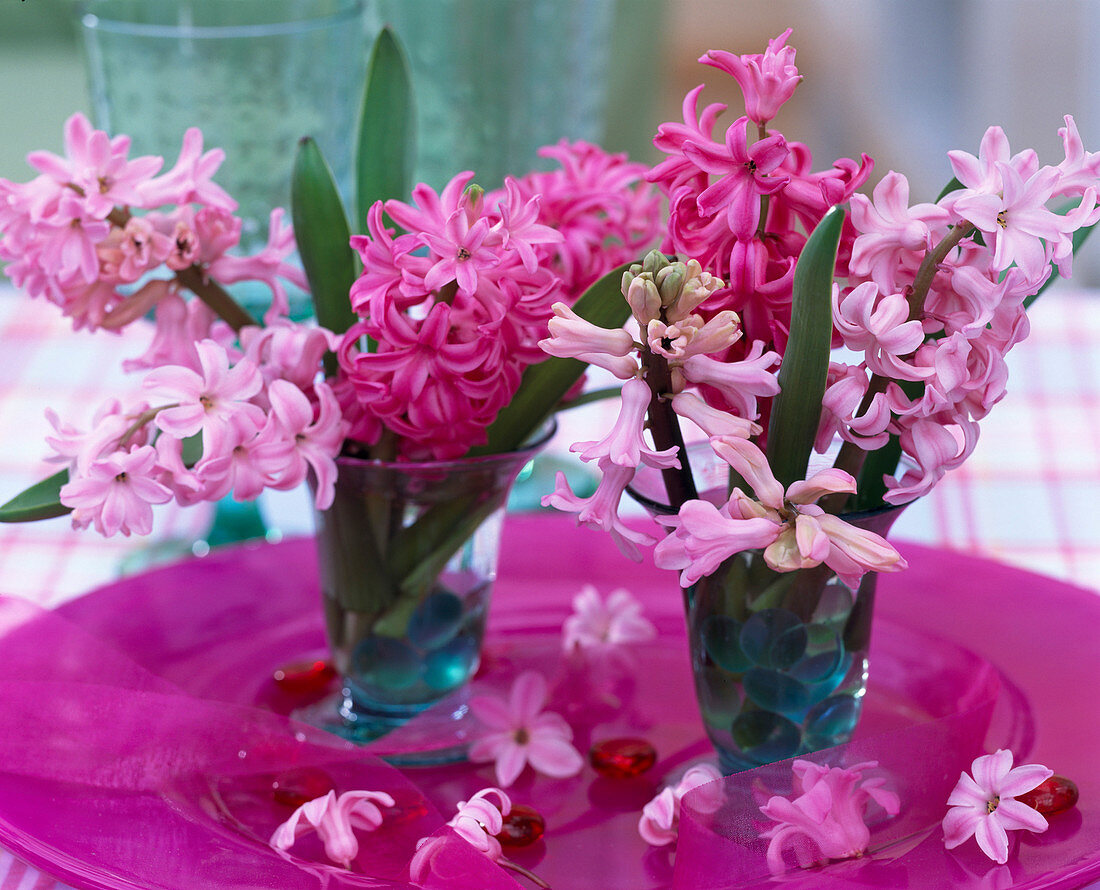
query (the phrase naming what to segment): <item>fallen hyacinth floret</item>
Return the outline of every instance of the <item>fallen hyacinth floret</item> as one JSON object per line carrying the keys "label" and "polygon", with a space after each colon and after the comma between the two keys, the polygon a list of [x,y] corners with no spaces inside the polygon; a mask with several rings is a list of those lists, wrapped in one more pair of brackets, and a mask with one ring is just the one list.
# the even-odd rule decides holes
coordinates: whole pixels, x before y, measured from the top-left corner
{"label": "fallen hyacinth floret", "polygon": [[642,606],[626,589],[620,588],[612,591],[605,601],[593,585],[585,585],[572,601],[573,612],[563,623],[562,644],[564,651],[650,640],[656,636],[656,630],[652,623],[642,615]]}
{"label": "fallen hyacinth floret", "polygon": [[[459,801],[455,816],[446,823],[456,834],[488,858],[502,866],[524,876],[540,887],[545,888],[549,886],[530,871],[503,857],[501,844],[497,837],[504,828],[504,818],[510,814],[512,807],[511,798],[502,790],[495,787],[487,787],[476,792],[468,801]],[[448,837],[435,835],[419,839],[416,852],[410,864],[410,875],[413,883],[423,884],[432,874],[435,859],[447,843]]]}
{"label": "fallen hyacinth floret", "polygon": [[287,852],[301,835],[315,830],[324,847],[325,853],[332,861],[348,869],[360,851],[355,829],[370,831],[379,827],[384,818],[380,806],[390,808],[396,803],[391,795],[381,792],[352,790],[337,796],[335,790],[302,805],[282,824],[275,830],[269,842],[272,847],[281,852]]}
{"label": "fallen hyacinth floret", "polygon": [[543,711],[547,696],[547,684],[543,676],[535,671],[525,671],[515,679],[507,699],[490,695],[475,696],[470,702],[470,710],[489,731],[472,744],[469,754],[471,762],[495,761],[496,778],[501,787],[510,787],[528,763],[538,772],[557,778],[575,775],[583,767],[583,757],[572,744],[572,729],[558,713]]}
{"label": "fallen hyacinth floret", "polygon": [[807,868],[834,860],[857,858],[865,852],[871,838],[865,819],[867,803],[874,801],[889,815],[896,815],[901,807],[898,795],[881,787],[885,780],[881,778],[864,779],[862,773],[877,766],[876,760],[860,763],[849,768],[825,767],[806,760],[796,760],[793,764],[796,796],[789,798],[778,795],[771,797],[760,809],[762,814],[777,823],[760,834],[770,840],[766,854],[769,870],[778,875],[787,869],[782,855],[786,849],[792,850],[800,867]]}
{"label": "fallen hyacinth floret", "polygon": [[722,803],[722,788],[715,783],[723,776],[716,767],[705,763],[690,767],[676,785],[667,787],[644,806],[638,826],[639,835],[650,845],[662,846],[674,843],[677,839],[683,797],[690,791],[708,785],[697,801],[697,809],[704,812],[714,812]]}
{"label": "fallen hyacinth floret", "polygon": [[1015,798],[1032,790],[1053,775],[1053,771],[1042,765],[1026,764],[1013,768],[1013,752],[1002,749],[993,754],[980,756],[973,761],[970,774],[963,772],[948,800],[949,810],[942,823],[945,847],[952,850],[973,836],[984,854],[1001,865],[1008,861],[1008,842],[1007,831],[1024,829],[1038,833],[1046,831],[1049,825],[1043,815]]}

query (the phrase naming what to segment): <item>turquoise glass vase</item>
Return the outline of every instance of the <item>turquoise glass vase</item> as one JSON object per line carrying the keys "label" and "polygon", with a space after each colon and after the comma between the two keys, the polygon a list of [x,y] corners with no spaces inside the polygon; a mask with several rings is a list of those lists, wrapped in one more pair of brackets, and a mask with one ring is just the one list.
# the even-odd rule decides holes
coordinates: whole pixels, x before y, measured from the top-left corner
{"label": "turquoise glass vase", "polygon": [[452,723],[466,717],[462,691],[479,666],[507,501],[515,479],[553,433],[549,428],[535,441],[512,452],[442,461],[410,462],[339,457],[334,503],[317,515],[316,539],[325,625],[334,667],[342,678],[341,691],[329,713],[321,715],[325,727],[355,741],[370,742],[384,736],[446,699],[446,706],[433,716],[439,728],[435,739],[428,738],[424,751],[405,751],[392,759],[404,762],[441,762],[462,757],[462,734]]}

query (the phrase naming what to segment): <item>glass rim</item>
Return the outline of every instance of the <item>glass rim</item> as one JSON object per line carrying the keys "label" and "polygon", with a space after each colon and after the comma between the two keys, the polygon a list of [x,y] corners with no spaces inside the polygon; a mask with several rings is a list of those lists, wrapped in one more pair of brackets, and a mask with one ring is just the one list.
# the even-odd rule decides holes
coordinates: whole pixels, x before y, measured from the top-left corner
{"label": "glass rim", "polygon": [[558,428],[557,419],[551,418],[531,435],[533,436],[514,450],[439,460],[422,460],[412,461],[357,457],[340,454],[335,459],[338,466],[384,469],[392,468],[408,472],[437,471],[460,467],[479,466],[511,462],[520,459],[528,460],[554,437]]}
{"label": "glass rim", "polygon": [[[284,21],[237,24],[207,25],[185,23],[163,24],[130,21],[112,17],[106,12],[97,13],[95,8],[104,6],[110,0],[86,0],[80,20],[83,29],[88,33],[97,32],[160,39],[228,40],[233,39],[280,36],[324,29],[360,16],[365,8],[364,0],[339,0],[336,10],[320,15],[305,15]],[[262,0],[253,4],[262,9],[267,5]]]}

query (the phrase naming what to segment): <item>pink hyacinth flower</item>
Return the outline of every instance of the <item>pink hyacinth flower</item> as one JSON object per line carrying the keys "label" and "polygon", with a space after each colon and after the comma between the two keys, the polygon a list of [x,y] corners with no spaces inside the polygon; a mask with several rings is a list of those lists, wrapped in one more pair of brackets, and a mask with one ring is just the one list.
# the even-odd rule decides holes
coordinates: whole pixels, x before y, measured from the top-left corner
{"label": "pink hyacinth flower", "polygon": [[612,330],[599,327],[580,317],[566,304],[558,302],[552,306],[553,317],[548,322],[549,337],[538,342],[539,347],[550,356],[575,358],[609,371],[619,379],[628,380],[636,376],[639,364],[633,354],[635,347],[632,336],[623,329]]}
{"label": "pink hyacinth flower", "polygon": [[[446,823],[457,835],[494,862],[502,861],[503,851],[497,836],[503,829],[503,818],[511,812],[511,800],[505,792],[495,787],[488,787],[478,791],[469,800],[458,802],[456,815]],[[418,885],[425,884],[433,872],[435,856],[447,847],[448,837],[438,834],[419,839],[409,867],[411,880]]]}
{"label": "pink hyacinth flower", "polygon": [[700,789],[695,801],[696,808],[702,812],[714,812],[721,806],[723,795],[722,787],[715,783],[723,777],[716,767],[703,763],[688,769],[676,785],[667,787],[644,806],[638,826],[638,831],[643,840],[654,846],[662,846],[674,843],[677,839],[683,797],[690,791]]}
{"label": "pink hyacinth flower", "polygon": [[1007,137],[1000,126],[990,126],[983,135],[977,157],[960,150],[948,151],[948,157],[956,177],[966,189],[976,192],[995,194],[1002,191],[1001,165],[1008,165],[1025,178],[1029,177],[1040,168],[1037,153],[1031,148],[1012,156]]}
{"label": "pink hyacinth flower", "polygon": [[1060,174],[1056,168],[1045,167],[1025,180],[1016,169],[1007,164],[997,164],[1003,189],[999,194],[967,193],[953,201],[955,212],[965,217],[991,239],[994,250],[993,268],[1001,272],[1016,263],[1031,281],[1041,281],[1045,277],[1052,253],[1075,227],[1074,222],[1049,210],[1045,205],[1052,195]]}
{"label": "pink hyacinth flower", "polygon": [[874,801],[889,815],[897,815],[901,806],[896,794],[883,788],[884,778],[863,779],[863,772],[878,765],[875,761],[861,763],[849,768],[832,768],[797,759],[792,765],[795,778],[795,796],[790,799],[777,795],[770,798],[760,809],[762,814],[777,823],[760,834],[769,841],[766,857],[770,870],[774,875],[784,872],[783,850],[790,847],[801,867],[806,868],[829,861],[857,857],[867,850],[870,833],[865,821],[865,811],[869,802]]}
{"label": "pink hyacinth flower", "polygon": [[169,502],[173,493],[154,478],[158,470],[156,449],[149,445],[143,445],[128,452],[115,452],[90,462],[81,474],[60,488],[60,502],[73,510],[72,519],[74,528],[84,528],[93,523],[98,532],[107,537],[120,533],[127,537],[133,532],[143,535],[151,533],[153,517],[151,505]]}
{"label": "pink hyacinth flower", "polygon": [[596,490],[590,497],[580,497],[573,492],[564,473],[557,472],[554,492],[541,498],[541,505],[576,514],[577,523],[608,532],[623,555],[635,561],[641,561],[640,547],[654,543],[654,538],[645,531],[633,528],[624,521],[618,512],[623,494],[635,475],[635,468],[616,465],[607,458],[602,458],[597,462],[602,474]]}
{"label": "pink hyacinth flower", "polygon": [[578,442],[571,446],[570,451],[579,453],[582,460],[588,462],[605,459],[618,466],[637,467],[642,464],[656,468],[679,467],[678,448],[674,446],[658,452],[645,440],[646,418],[652,395],[649,384],[638,376],[623,382],[621,389],[620,409],[615,424],[602,440]]}
{"label": "pink hyacinth flower", "polygon": [[713,572],[729,557],[739,552],[766,547],[774,541],[780,529],[776,522],[764,516],[745,518],[731,516],[727,506],[720,510],[715,505],[703,500],[690,500],[682,506],[677,517],[671,517],[663,521],[674,524],[672,533],[658,543],[654,551],[654,564],[660,568],[680,571],[680,583],[685,589]]}
{"label": "pink hyacinth flower", "polygon": [[854,589],[867,571],[895,572],[908,565],[894,548],[879,535],[858,528],[825,511],[814,502],[829,494],[855,492],[855,478],[838,469],[820,471],[804,481],[795,481],[785,491],[772,472],[763,452],[749,440],[732,437],[715,437],[711,443],[715,453],[739,473],[757,495],[754,501],[737,488],[722,509],[704,500],[690,500],[681,507],[678,516],[660,520],[674,530],[653,551],[657,567],[681,570],[680,584],[686,588],[713,572],[725,559],[745,550],[764,548],[764,561],[776,571],[787,572],[824,563],[835,571],[840,579]]}
{"label": "pink hyacinth flower", "polygon": [[559,714],[543,711],[547,696],[547,685],[543,676],[535,671],[525,671],[515,680],[507,699],[491,695],[476,696],[470,700],[470,710],[488,731],[472,744],[469,755],[473,762],[494,761],[497,780],[501,788],[510,786],[528,764],[538,772],[558,778],[575,775],[583,766],[583,757],[571,744],[572,730]]}
{"label": "pink hyacinth flower", "polygon": [[[477,849],[495,861],[501,858],[502,848],[496,836],[503,830],[503,818],[511,812],[511,801],[508,795],[499,788],[489,787],[480,790],[471,797],[469,801],[459,801],[456,814],[447,824],[460,836]],[[490,797],[496,797],[497,803],[492,803]]]}
{"label": "pink hyacinth flower", "polygon": [[624,588],[613,590],[605,602],[593,585],[585,585],[572,601],[573,612],[563,623],[562,643],[564,651],[650,640],[656,636],[656,630],[653,624],[643,616],[641,604]]}
{"label": "pink hyacinth flower", "polygon": [[925,335],[921,321],[917,319],[909,320],[910,307],[903,294],[880,294],[877,286],[871,282],[864,282],[842,297],[836,284],[833,290],[833,323],[849,349],[865,352],[867,364],[872,372],[891,378],[906,380],[924,379],[932,374],[931,370],[913,368],[902,358],[914,352],[923,343]]}
{"label": "pink hyacinth flower", "polygon": [[760,195],[773,195],[789,182],[789,176],[783,173],[780,166],[787,157],[788,149],[785,138],[778,134],[757,141],[746,147],[748,118],[742,116],[727,129],[724,148],[712,143],[684,143],[684,154],[703,171],[723,177],[701,191],[697,198],[699,212],[708,216],[724,210],[730,231],[743,238],[750,238],[760,223]]}
{"label": "pink hyacinth flower", "polygon": [[1037,833],[1045,832],[1049,825],[1043,815],[1015,798],[1032,790],[1053,775],[1053,771],[1042,765],[1030,764],[1013,767],[1013,752],[1002,749],[992,754],[978,757],[972,762],[971,775],[963,772],[948,800],[949,810],[942,823],[946,849],[953,849],[973,836],[985,855],[1002,865],[1008,860],[1008,831],[1025,829]]}
{"label": "pink hyacinth flower", "polygon": [[688,390],[675,395],[672,400],[673,411],[679,416],[695,423],[708,437],[721,436],[732,436],[744,438],[760,435],[762,427],[756,423],[710,406],[696,394]]}
{"label": "pink hyacinth flower", "polygon": [[306,479],[308,471],[312,469],[316,483],[315,505],[319,511],[332,505],[337,471],[335,460],[341,449],[347,425],[342,418],[338,402],[330,387],[319,382],[314,389],[318,400],[317,417],[308,398],[292,383],[281,379],[272,381],[267,390],[272,408],[272,414],[285,439],[293,444],[276,488],[287,489],[295,487]]}
{"label": "pink hyacinth flower", "polygon": [[383,792],[352,790],[338,795],[331,789],[326,795],[309,801],[301,806],[282,824],[274,831],[269,843],[275,849],[283,853],[291,848],[300,836],[314,830],[324,845],[325,853],[332,861],[348,869],[359,853],[359,842],[355,834],[355,829],[370,831],[376,829],[383,822],[383,815],[379,807],[393,807],[395,802],[392,796]]}
{"label": "pink hyacinth flower", "polygon": [[773,119],[779,108],[790,98],[802,77],[795,65],[795,48],[785,45],[792,29],[788,29],[770,41],[764,54],[736,55],[726,51],[710,51],[700,58],[700,62],[720,69],[731,75],[737,81],[743,92],[748,116],[756,123],[762,125]]}
{"label": "pink hyacinth flower", "polygon": [[46,151],[31,151],[27,159],[30,164],[58,183],[79,188],[89,214],[100,219],[105,218],[116,205],[133,205],[142,203],[138,192],[142,185],[159,170],[163,162],[160,157],[148,156],[127,160],[131,139],[126,136],[109,137],[107,133],[95,129],[83,114],[78,113],[69,117],[64,126],[65,158]]}
{"label": "pink hyacinth flower", "polygon": [[203,340],[195,345],[202,373],[180,366],[158,367],[146,375],[144,387],[173,405],[158,412],[156,423],[162,431],[183,439],[202,431],[205,457],[223,453],[233,418],[239,414],[250,420],[255,428],[261,427],[265,421],[264,410],[248,401],[261,390],[262,378],[255,364],[245,358],[230,368],[230,358],[225,348],[212,340]]}

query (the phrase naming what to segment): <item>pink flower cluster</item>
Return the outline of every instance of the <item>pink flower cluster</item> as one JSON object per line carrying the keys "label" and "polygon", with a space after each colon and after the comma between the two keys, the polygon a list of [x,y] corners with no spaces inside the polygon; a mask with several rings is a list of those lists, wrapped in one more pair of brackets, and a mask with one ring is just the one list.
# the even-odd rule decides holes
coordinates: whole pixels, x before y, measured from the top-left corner
{"label": "pink flower cluster", "polygon": [[[103,535],[149,533],[155,505],[174,500],[183,505],[232,495],[239,500],[255,499],[265,487],[290,488],[301,484],[311,469],[316,477],[318,507],[331,503],[337,455],[345,427],[334,392],[317,379],[322,355],[336,345],[329,332],[288,322],[284,279],[304,287],[302,272],[284,261],[294,249],[293,232],[282,223],[282,210],[273,210],[268,247],[252,258],[230,255],[239,242],[241,220],[232,215],[236,203],[212,180],[225,154],[219,149],[204,152],[201,131],[187,130],[176,166],[159,177],[160,157],[128,158],[129,138],[108,136],[77,113],[65,125],[66,157],[35,151],[28,159],[41,175],[22,185],[0,179],[0,256],[12,281],[33,296],[52,300],[79,327],[117,330],[155,310],[156,326],[147,353],[123,366],[145,370],[146,400],[125,406],[113,399],[98,409],[90,429],[82,430],[48,412],[55,434],[47,439],[58,461],[67,464],[69,479],[59,493],[77,528],[92,525]],[[215,290],[229,302],[218,282],[262,281],[273,293],[266,329],[247,324],[234,333],[206,301],[185,299],[185,293]]]}
{"label": "pink flower cluster", "polygon": [[745,550],[761,548],[767,565],[780,572],[826,564],[853,590],[866,571],[893,572],[907,568],[907,562],[881,536],[856,527],[824,511],[815,501],[830,494],[855,492],[855,479],[838,469],[823,470],[784,489],[771,472],[764,454],[747,439],[717,436],[710,441],[714,451],[756,491],[755,500],[737,487],[721,508],[706,500],[691,500],[682,507],[678,516],[662,519],[674,531],[656,546],[653,559],[658,567],[681,571],[681,585],[686,588],[713,572],[729,557]]}
{"label": "pink flower cluster", "polygon": [[[761,434],[759,401],[779,391],[773,368],[779,357],[757,342],[742,361],[719,358],[742,336],[737,313],[723,309],[705,321],[700,311],[711,296],[722,294],[722,282],[702,270],[696,261],[669,264],[651,255],[645,267],[634,267],[624,277],[624,293],[646,342],[637,344],[626,331],[605,331],[576,317],[565,306],[556,305],[549,338],[541,344],[549,354],[580,358],[610,371],[624,381],[616,424],[603,439],[572,445],[584,461],[595,462],[603,475],[595,493],[582,499],[573,493],[564,475],[559,472],[555,491],[542,502],[576,515],[579,522],[608,531],[627,555],[639,558],[638,545],[654,543],[650,534],[630,526],[618,515],[622,496],[640,466],[661,470],[679,466],[678,448],[656,450],[647,437],[646,429],[654,388],[659,385],[651,357],[659,356],[668,372],[667,389],[662,395],[676,416],[692,422],[707,434],[714,454],[745,480],[756,497],[736,488],[721,506],[707,499],[691,499],[679,507],[678,515],[661,519],[672,531],[654,550],[656,565],[681,571],[681,584],[686,588],[715,570],[726,558],[747,549],[764,548],[767,564],[783,572],[825,563],[852,585],[868,570],[895,571],[906,567],[899,554],[878,535],[860,530],[826,512],[814,502],[830,493],[855,491],[855,480],[842,470],[823,471],[784,490],[773,475],[763,452],[749,437]],[[719,405],[707,404],[712,392]]]}
{"label": "pink flower cluster", "polygon": [[[1041,288],[1055,264],[1064,275],[1071,269],[1073,231],[1099,222],[1100,155],[1085,151],[1071,116],[1065,118],[1063,162],[1041,167],[1033,151],[1012,154],[1000,128],[989,129],[977,157],[956,151],[949,154],[959,185],[935,203],[909,205],[908,184],[899,173],[887,173],[869,199],[854,192],[870,175],[871,161],[838,161],[828,173],[810,173],[810,151],[765,127],[800,81],[787,31],[758,56],[711,52],[699,60],[734,77],[744,93],[747,113],[727,128],[721,143],[711,138],[721,105],[696,110],[702,86],[687,94],[683,122],[661,125],[654,142],[668,156],[647,175],[669,197],[670,215],[664,249],[693,259],[676,263],[654,254],[624,277],[623,290],[639,332],[601,330],[556,304],[543,350],[600,366],[623,382],[619,416],[606,437],[572,447],[603,474],[593,496],[577,498],[562,475],[544,503],[575,514],[579,522],[608,531],[626,554],[638,559],[638,547],[654,539],[620,519],[619,502],[641,466],[668,476],[685,460],[676,435],[658,429],[688,420],[708,437],[716,456],[752,489],[701,500],[685,497],[673,503],[679,515],[664,521],[673,531],[656,549],[657,564],[679,570],[686,587],[741,550],[762,548],[769,566],[784,572],[826,563],[851,584],[866,571],[898,571],[905,561],[879,536],[859,531],[826,512],[817,499],[854,493],[863,454],[896,439],[906,457],[904,473],[885,478],[887,503],[902,504],[921,495],[974,450],[979,422],[1006,391],[1005,353],[1029,332],[1023,302]],[[823,454],[838,437],[844,442],[837,468],[782,488],[769,467],[763,448],[791,322],[793,271],[810,232],[831,206],[851,202],[851,215],[842,232],[834,286],[832,343],[856,356],[830,363],[815,448]],[[1046,204],[1070,201],[1070,210],[1058,214]]]}
{"label": "pink flower cluster", "polygon": [[806,760],[795,760],[792,765],[795,781],[795,795],[789,799],[779,795],[771,797],[760,809],[762,814],[776,823],[760,833],[761,837],[769,840],[766,857],[771,873],[780,875],[786,868],[782,854],[789,848],[802,868],[806,868],[833,860],[857,857],[866,851],[871,836],[866,823],[866,809],[872,801],[889,815],[897,815],[901,802],[895,793],[883,788],[884,778],[864,778],[862,773],[877,766],[877,762],[871,761],[844,768],[822,766]]}
{"label": "pink flower cluster", "polygon": [[[1072,117],[1066,116],[1062,135],[1065,158],[1056,166],[1040,166],[1033,150],[1012,154],[1003,130],[989,127],[976,157],[960,150],[949,153],[950,161],[960,186],[933,204],[910,204],[906,177],[893,172],[884,177],[869,198],[857,194],[850,199],[855,230],[847,287],[837,290],[834,301],[834,328],[845,345],[863,356],[859,364],[833,363],[818,444],[821,450],[835,433],[865,449],[875,449],[895,434],[914,465],[903,477],[887,479],[889,503],[904,503],[926,493],[949,470],[961,464],[976,447],[979,422],[1006,392],[1005,354],[1029,332],[1024,302],[1044,285],[1054,263],[1064,276],[1071,272],[1073,231],[1100,221],[1095,195],[1100,181],[1100,153],[1085,152]],[[1070,202],[1071,209],[1062,215],[1046,206],[1053,202]],[[914,294],[922,286],[927,288],[919,305],[914,304]]]}
{"label": "pink flower cluster", "polygon": [[[72,522],[78,529],[93,525],[104,536],[150,533],[154,506],[174,499],[183,506],[232,494],[236,500],[254,500],[264,488],[287,489],[300,485],[312,469],[317,483],[316,503],[320,510],[331,504],[336,472],[334,458],[341,448],[345,425],[336,399],[328,385],[314,379],[313,366],[301,356],[312,356],[316,362],[330,345],[330,333],[286,323],[263,329],[246,327],[241,335],[243,351],[208,338],[193,345],[193,364],[162,365],[145,374],[144,385],[151,399],[125,408],[115,400],[101,407],[90,430],[82,431],[47,413],[56,433],[47,439],[59,459],[68,465],[70,481],[61,488],[61,502],[72,509]],[[201,444],[201,457],[188,461],[186,441],[195,436]]]}
{"label": "pink flower cluster", "polygon": [[[7,262],[6,274],[18,288],[57,304],[78,328],[119,328],[157,308],[161,344],[179,340],[193,341],[196,326],[209,336],[213,315],[197,305],[186,311],[180,293],[186,289],[181,274],[230,283],[246,280],[263,281],[272,292],[270,318],[286,314],[288,306],[283,280],[305,287],[302,271],[284,261],[295,248],[292,232],[282,224],[282,210],[273,210],[268,247],[252,258],[228,254],[240,242],[241,220],[233,215],[237,203],[212,180],[224,157],[222,149],[203,151],[203,133],[194,127],[186,132],[178,160],[171,170],[158,176],[164,160],[151,156],[129,158],[130,139],[95,130],[82,114],[74,114],[65,124],[65,157],[44,151],[32,152],[27,159],[40,175],[22,185],[0,178],[0,262]],[[147,368],[163,356],[155,350],[144,363]]]}
{"label": "pink flower cluster", "polygon": [[[794,63],[795,50],[785,45],[790,29],[770,42],[764,54],[739,56],[723,51],[709,51],[698,60],[735,78],[744,93],[747,113],[732,123],[719,140],[714,138],[715,123],[727,106],[715,103],[698,110],[703,84],[688,92],[683,104],[683,122],[661,124],[653,144],[668,156],[647,176],[669,197],[670,215],[664,250],[697,259],[705,269],[728,283],[720,299],[712,304],[710,312],[732,309],[740,314],[747,337],[741,349],[757,341],[784,346],[789,327],[794,267],[808,234],[831,206],[847,201],[868,178],[874,163],[864,154],[859,162],[839,159],[829,171],[813,172],[811,152],[805,145],[787,140],[781,133],[768,134],[764,127],[793,93],[802,77]],[[846,227],[842,256],[850,245],[852,230]]]}
{"label": "pink flower cluster", "polygon": [[[471,184],[473,173],[460,173],[438,194],[423,183],[414,189],[412,204],[391,200],[372,208],[367,235],[352,238],[365,269],[351,290],[352,306],[362,319],[347,332],[339,351],[341,366],[350,384],[340,395],[354,438],[374,445],[386,429],[398,436],[400,456],[413,459],[458,457],[484,440],[486,427],[517,390],[524,367],[545,357],[537,347],[554,301],[572,302],[592,281],[654,241],[659,217],[658,197],[640,181],[645,168],[584,143],[561,144],[543,152],[561,162],[562,170],[508,180],[503,190],[486,194]],[[382,211],[404,231],[396,235],[386,224]]]}

